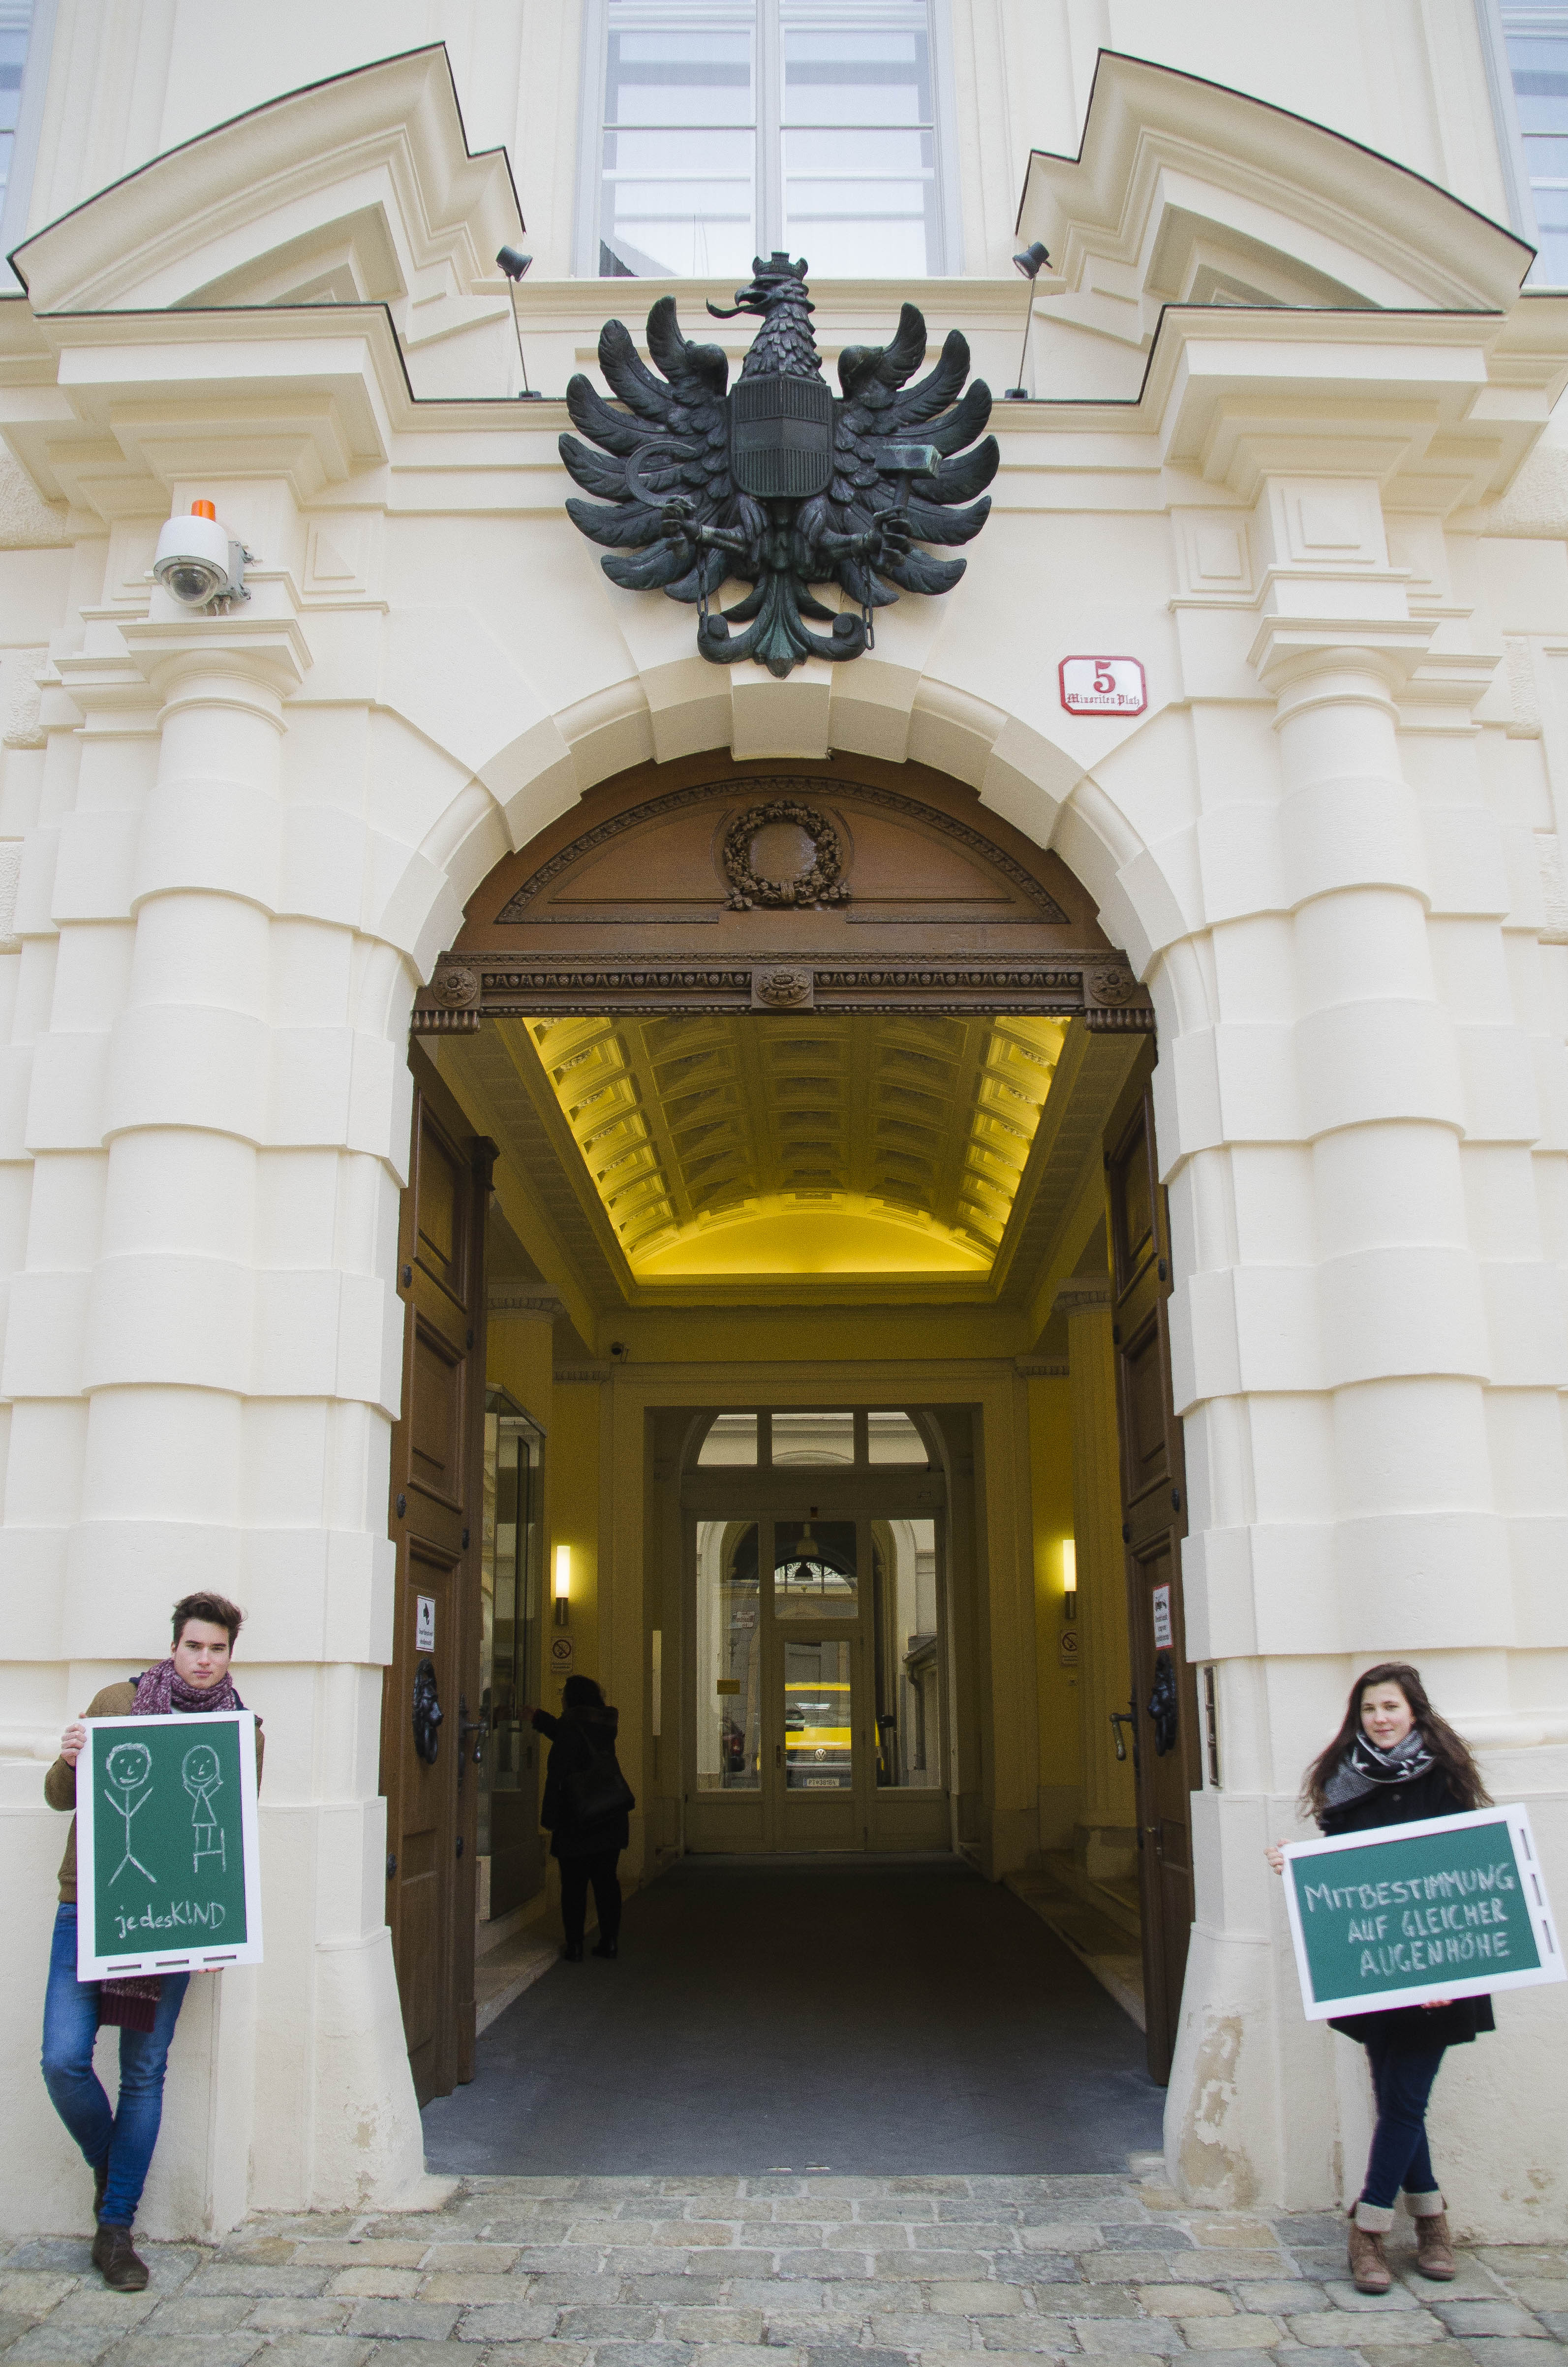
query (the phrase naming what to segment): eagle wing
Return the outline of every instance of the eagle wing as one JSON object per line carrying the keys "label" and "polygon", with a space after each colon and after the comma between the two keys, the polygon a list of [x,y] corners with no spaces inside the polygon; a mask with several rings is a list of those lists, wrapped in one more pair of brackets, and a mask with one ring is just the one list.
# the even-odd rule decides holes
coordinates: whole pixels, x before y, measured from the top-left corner
{"label": "eagle wing", "polygon": [[567,391],[568,414],[589,444],[563,433],[559,442],[561,456],[574,482],[599,500],[567,499],[566,510],[582,533],[616,553],[600,562],[612,581],[628,589],[659,588],[687,603],[717,591],[733,563],[722,549],[706,549],[664,524],[665,504],[676,497],[687,504],[687,523],[753,533],[759,522],[733,486],[729,464],[728,362],[718,346],[693,345],[679,331],[675,299],[666,295],[654,303],[647,321],[649,350],[658,369],[643,364],[625,326],[617,320],[605,323],[598,344],[599,365],[620,404],[608,403],[584,374],[574,375]]}
{"label": "eagle wing", "polygon": [[935,368],[913,384],[907,383],[926,357],[926,323],[917,308],[905,303],[894,340],[886,347],[845,349],[838,367],[843,397],[835,404],[834,476],[828,490],[805,505],[800,524],[811,540],[826,531],[843,537],[864,535],[882,513],[901,507],[905,480],[889,464],[888,447],[901,442],[931,446],[943,457],[934,473],[915,475],[908,487],[907,515],[915,546],[903,558],[887,553],[875,569],[868,562],[841,557],[829,569],[854,602],[878,607],[897,599],[889,583],[921,594],[945,593],[960,581],[967,561],[942,558],[918,545],[955,546],[977,535],[991,509],[983,490],[995,475],[1000,458],[994,436],[983,436],[991,413],[991,391],[979,379],[963,391],[971,362],[967,341],[958,330],[949,334]]}

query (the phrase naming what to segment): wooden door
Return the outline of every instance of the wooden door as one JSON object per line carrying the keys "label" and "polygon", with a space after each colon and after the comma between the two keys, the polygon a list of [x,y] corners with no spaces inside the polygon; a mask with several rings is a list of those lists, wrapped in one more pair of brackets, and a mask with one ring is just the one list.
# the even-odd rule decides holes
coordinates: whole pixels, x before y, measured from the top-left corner
{"label": "wooden door", "polygon": [[462,1133],[460,1115],[417,1049],[411,1165],[400,1216],[399,1288],[405,1304],[401,1413],[392,1434],[390,1532],[396,1546],[393,1655],[383,1687],[381,1777],[388,1812],[387,1907],[411,2067],[420,2104],[472,2077],[477,1772],[472,1762],[479,1700],[479,1591],[484,1393],[484,1237],[493,1145]]}
{"label": "wooden door", "polygon": [[1151,1084],[1152,1052],[1114,1111],[1106,1142],[1126,1576],[1128,1591],[1148,2060],[1153,2078],[1166,2080],[1175,2044],[1194,1905],[1189,1794],[1200,1784],[1196,1683],[1185,1652],[1180,1546],[1187,1522],[1182,1428],[1173,1407],[1168,1316],[1172,1273],[1167,1207],[1158,1179]]}

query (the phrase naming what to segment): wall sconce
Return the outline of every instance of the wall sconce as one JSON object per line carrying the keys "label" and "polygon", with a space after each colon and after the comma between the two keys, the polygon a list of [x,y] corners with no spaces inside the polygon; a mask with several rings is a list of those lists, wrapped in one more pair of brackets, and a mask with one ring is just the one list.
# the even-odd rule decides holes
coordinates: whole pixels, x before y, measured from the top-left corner
{"label": "wall sconce", "polygon": [[571,1578],[571,1546],[561,1543],[555,1546],[553,1588],[555,1625],[563,1626],[568,1624]]}
{"label": "wall sconce", "polygon": [[1063,1615],[1068,1621],[1075,1620],[1077,1615],[1077,1583],[1075,1541],[1073,1537],[1062,1540],[1062,1562]]}

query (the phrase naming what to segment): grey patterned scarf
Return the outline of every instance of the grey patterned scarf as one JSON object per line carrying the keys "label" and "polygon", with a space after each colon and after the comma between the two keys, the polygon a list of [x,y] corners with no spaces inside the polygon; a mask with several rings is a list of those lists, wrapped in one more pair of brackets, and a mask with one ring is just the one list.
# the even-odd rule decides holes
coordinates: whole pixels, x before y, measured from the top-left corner
{"label": "grey patterned scarf", "polygon": [[1390,1751],[1381,1750],[1364,1732],[1357,1736],[1324,1788],[1324,1807],[1330,1810],[1340,1808],[1383,1785],[1415,1780],[1434,1764],[1433,1754],[1415,1726]]}

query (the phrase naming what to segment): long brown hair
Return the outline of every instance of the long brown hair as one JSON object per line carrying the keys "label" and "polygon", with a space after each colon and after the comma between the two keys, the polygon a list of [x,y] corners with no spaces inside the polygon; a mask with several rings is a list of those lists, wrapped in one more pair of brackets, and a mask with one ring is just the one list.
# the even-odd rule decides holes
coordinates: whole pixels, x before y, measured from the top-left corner
{"label": "long brown hair", "polygon": [[1342,1725],[1332,1741],[1312,1764],[1303,1781],[1300,1808],[1316,1817],[1324,1811],[1325,1787],[1361,1730],[1361,1705],[1366,1691],[1391,1682],[1403,1693],[1415,1724],[1435,1761],[1446,1773],[1450,1791],[1467,1810],[1492,1805],[1467,1742],[1434,1709],[1417,1670],[1410,1664],[1388,1661],[1364,1670],[1352,1686]]}

